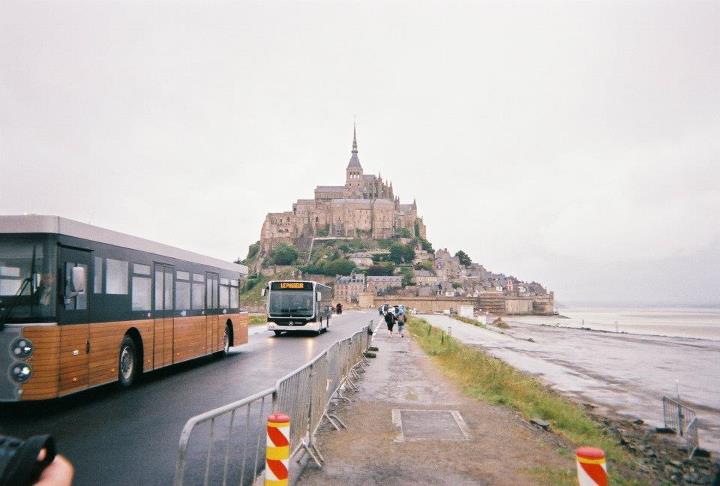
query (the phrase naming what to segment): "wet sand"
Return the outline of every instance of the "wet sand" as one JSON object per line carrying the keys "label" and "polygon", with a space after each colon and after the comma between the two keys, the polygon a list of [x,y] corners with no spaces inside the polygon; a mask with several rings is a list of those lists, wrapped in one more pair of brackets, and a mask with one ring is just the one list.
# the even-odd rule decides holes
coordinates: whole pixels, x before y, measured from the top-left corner
{"label": "wet sand", "polygon": [[422,315],[434,325],[446,329],[451,326],[453,336],[468,344],[481,346],[493,355],[522,370],[540,377],[559,391],[577,400],[590,402],[606,410],[642,419],[653,426],[662,426],[662,395],[675,396],[677,379],[682,400],[696,410],[699,420],[701,446],[720,454],[720,340],[656,336],[585,330],[517,322],[510,318],[506,319],[513,327],[502,334],[466,324],[443,315]]}

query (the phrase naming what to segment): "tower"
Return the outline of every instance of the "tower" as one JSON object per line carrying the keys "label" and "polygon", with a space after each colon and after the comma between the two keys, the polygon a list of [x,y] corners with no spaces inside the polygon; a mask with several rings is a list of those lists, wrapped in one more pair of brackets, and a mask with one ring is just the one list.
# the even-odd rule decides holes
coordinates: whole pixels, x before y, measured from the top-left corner
{"label": "tower", "polygon": [[362,181],[363,170],[358,157],[358,153],[356,135],[356,128],[354,124],[352,150],[352,154],[346,170],[346,188],[350,190],[360,190]]}

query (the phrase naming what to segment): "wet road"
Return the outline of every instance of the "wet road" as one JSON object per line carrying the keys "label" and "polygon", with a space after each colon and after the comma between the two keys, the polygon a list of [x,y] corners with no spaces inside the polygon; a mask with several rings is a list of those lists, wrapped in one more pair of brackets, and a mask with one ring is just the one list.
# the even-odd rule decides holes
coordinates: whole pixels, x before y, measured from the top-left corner
{"label": "wet road", "polygon": [[232,354],[224,359],[204,358],[146,375],[139,385],[123,392],[112,384],[51,402],[12,404],[0,404],[0,433],[21,437],[39,433],[51,433],[57,440],[60,452],[72,461],[76,469],[76,485],[118,484],[169,485],[173,481],[179,436],[183,426],[190,417],[271,387],[277,379],[301,366],[336,341],[351,335],[377,316],[376,312],[349,312],[332,318],[330,331],[320,336],[274,336],[262,327],[251,327],[249,344],[232,348]]}
{"label": "wet road", "polygon": [[446,329],[451,326],[453,336],[468,344],[481,346],[490,353],[515,367],[539,376],[565,394],[583,401],[590,401],[604,409],[640,418],[654,426],[662,425],[662,395],[674,396],[678,379],[682,400],[696,410],[699,421],[701,447],[720,453],[720,341],[681,337],[672,337],[591,331],[569,328],[528,324],[510,321],[512,328],[502,334],[463,323],[442,315],[422,315],[434,325]]}

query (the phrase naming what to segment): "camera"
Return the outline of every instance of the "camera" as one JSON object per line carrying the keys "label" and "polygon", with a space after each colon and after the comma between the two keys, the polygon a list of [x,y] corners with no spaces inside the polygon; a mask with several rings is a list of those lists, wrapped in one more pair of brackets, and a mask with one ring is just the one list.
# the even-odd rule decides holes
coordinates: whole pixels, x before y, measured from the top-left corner
{"label": "camera", "polygon": [[[0,434],[0,486],[30,486],[36,482],[42,472],[55,458],[56,450],[54,439],[48,435],[37,435],[24,440]],[[45,455],[40,459],[40,454],[44,448]]]}

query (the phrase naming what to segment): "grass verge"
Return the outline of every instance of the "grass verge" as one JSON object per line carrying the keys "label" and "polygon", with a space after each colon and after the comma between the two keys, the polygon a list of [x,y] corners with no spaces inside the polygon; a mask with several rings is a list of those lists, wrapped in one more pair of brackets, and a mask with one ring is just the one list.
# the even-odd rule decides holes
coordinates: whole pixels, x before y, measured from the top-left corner
{"label": "grass verge", "polygon": [[[602,427],[591,419],[579,405],[551,390],[540,381],[477,349],[463,344],[452,338],[439,329],[432,327],[423,319],[412,317],[409,322],[409,330],[421,347],[441,367],[442,371],[461,387],[465,395],[492,403],[509,407],[529,419],[538,417],[549,422],[554,432],[577,446],[590,445],[604,449],[609,466],[610,483],[618,485],[634,485],[645,484],[629,477],[637,477],[637,467],[630,455],[603,431]],[[553,484],[575,484],[575,474],[571,471],[552,471],[544,469],[538,472],[538,480],[550,479]]]}
{"label": "grass verge", "polygon": [[476,327],[487,328],[487,325],[477,320],[454,314],[450,316],[450,317],[462,322],[476,326]]}
{"label": "grass verge", "polygon": [[267,315],[265,314],[250,314],[249,317],[249,326],[263,325],[267,323]]}

